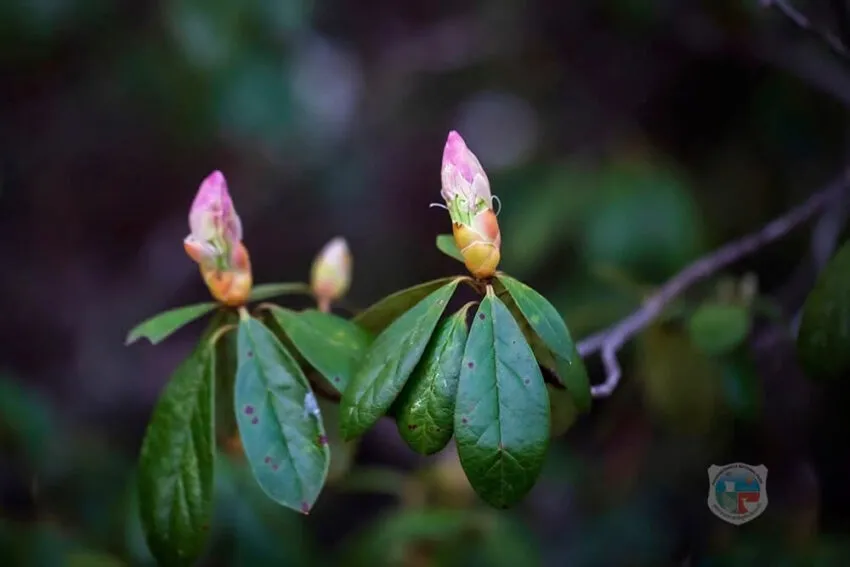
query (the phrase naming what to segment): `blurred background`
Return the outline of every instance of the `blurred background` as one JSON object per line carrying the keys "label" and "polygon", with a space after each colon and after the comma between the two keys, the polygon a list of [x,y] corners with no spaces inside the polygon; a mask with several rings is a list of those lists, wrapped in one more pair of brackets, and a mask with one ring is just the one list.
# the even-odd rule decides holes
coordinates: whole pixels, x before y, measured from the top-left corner
{"label": "blurred background", "polygon": [[[156,345],[122,343],[130,326],[160,310],[208,299],[206,288],[182,248],[189,206],[201,180],[215,168],[224,172],[243,222],[257,282],[306,281],[313,256],[332,236],[345,235],[355,256],[351,303],[363,308],[390,292],[463,269],[434,248],[435,235],[451,231],[447,213],[427,205],[439,201],[441,153],[448,130],[458,129],[488,171],[493,191],[501,199],[502,269],[540,290],[561,310],[576,340],[629,314],[648,293],[698,256],[761,226],[835,178],[846,165],[850,66],[759,0],[406,1],[374,0],[174,0],[119,2],[100,0],[6,0],[0,4],[0,243],[3,254],[0,341],[0,561],[5,565],[152,565],[135,512],[134,465],[150,411],[168,376],[197,340],[197,324]],[[524,502],[511,512],[490,511],[473,495],[452,453],[419,459],[399,439],[392,422],[382,423],[356,446],[334,444],[332,479],[310,516],[301,516],[265,500],[234,450],[223,446],[217,476],[216,520],[205,565],[593,566],[850,565],[850,424],[843,411],[850,394],[842,384],[813,384],[800,372],[793,349],[793,322],[817,272],[842,236],[843,210],[833,211],[692,290],[620,354],[625,371],[620,387],[553,443],[542,479]],[[761,517],[738,528],[715,518],[707,508],[708,467],[737,461],[768,467],[769,506]],[[795,0],[797,8],[839,34],[834,1]],[[589,359],[593,382],[604,379],[599,360]]]}

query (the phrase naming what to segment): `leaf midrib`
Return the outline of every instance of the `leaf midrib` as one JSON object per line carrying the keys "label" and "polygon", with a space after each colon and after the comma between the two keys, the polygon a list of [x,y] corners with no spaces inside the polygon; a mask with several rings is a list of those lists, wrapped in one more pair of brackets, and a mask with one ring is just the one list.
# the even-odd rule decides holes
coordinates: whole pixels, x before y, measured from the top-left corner
{"label": "leaf midrib", "polygon": [[[497,323],[495,313],[498,308],[493,301],[491,318],[493,327],[495,367],[499,414],[499,426],[500,444],[504,438],[503,420],[501,419],[503,407],[501,388],[501,379],[506,373],[513,376],[510,379],[518,380],[518,392],[524,392],[523,377],[497,354],[501,351],[501,347],[511,348],[503,336],[497,333],[496,328]],[[508,459],[513,462],[517,471],[524,476],[528,476],[526,469],[506,446],[499,454],[499,460]],[[500,493],[504,503],[507,484],[505,476],[506,467],[503,462],[500,472]],[[509,317],[513,318],[506,305],[502,304]],[[525,340],[518,325],[521,340]],[[523,487],[527,484],[524,478]]]}
{"label": "leaf midrib", "polygon": [[[387,364],[381,366],[379,372],[375,373],[375,378],[371,380],[360,396],[355,399],[356,407],[358,407],[363,398],[369,395],[373,404],[375,400],[379,382],[383,381],[379,379],[384,375],[388,375],[391,379],[397,375],[403,358],[406,351],[402,349],[390,349],[390,353],[396,351],[396,353],[391,359],[392,363],[391,372],[387,373]],[[389,344],[390,345],[408,343],[417,343],[421,342],[422,328],[421,321],[427,318],[430,314],[431,310],[431,305],[417,320],[412,331],[398,337],[394,337],[394,340],[387,339],[379,345],[382,348],[375,348],[370,350],[367,355],[368,359],[366,363],[369,367],[373,367],[374,363],[375,353],[386,350],[383,345]]]}
{"label": "leaf midrib", "polygon": [[496,456],[496,460],[493,466],[499,465],[498,473],[499,475],[499,493],[501,502],[505,502],[505,469],[502,455],[508,452],[503,446],[504,433],[502,416],[503,412],[502,397],[500,374],[500,359],[497,346],[497,327],[495,298],[492,296],[489,302],[490,311],[488,319],[490,323],[491,336],[493,347],[492,352],[494,373],[495,389],[497,397],[497,404],[498,412],[496,418],[497,428],[499,437]]}
{"label": "leaf midrib", "polygon": [[[437,426],[435,416],[438,410],[436,401],[437,379],[434,377],[428,380],[428,386],[426,390],[427,396],[426,404],[423,404],[424,415],[430,422],[432,429]],[[443,360],[447,350],[452,346],[457,331],[456,322],[453,318],[450,323],[451,329],[447,338],[442,344],[435,358],[436,362],[433,368],[439,373],[443,364]]]}
{"label": "leaf midrib", "polygon": [[[194,515],[194,511],[189,502],[189,492],[184,478],[187,467],[192,461],[197,465],[198,477],[198,487],[203,491],[200,467],[197,448],[200,444],[195,438],[195,430],[193,422],[200,416],[201,396],[207,377],[211,374],[209,357],[213,354],[206,352],[195,355],[200,363],[200,374],[189,382],[190,386],[185,391],[191,395],[186,397],[192,400],[191,408],[184,415],[172,402],[168,408],[171,415],[183,415],[178,430],[183,432],[176,435],[175,444],[181,457],[173,468],[169,467],[174,483],[166,492],[172,495],[170,499],[171,504],[167,522],[168,534],[173,536],[180,527],[193,527],[191,519]],[[185,548],[181,549],[181,545],[176,545],[174,551],[178,556],[183,557]],[[192,530],[192,537],[197,536],[197,530]]]}

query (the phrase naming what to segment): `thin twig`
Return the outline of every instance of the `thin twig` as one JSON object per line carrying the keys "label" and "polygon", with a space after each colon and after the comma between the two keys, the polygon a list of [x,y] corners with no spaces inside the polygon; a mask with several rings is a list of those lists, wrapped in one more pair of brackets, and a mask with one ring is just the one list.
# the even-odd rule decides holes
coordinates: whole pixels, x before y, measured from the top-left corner
{"label": "thin twig", "polygon": [[791,3],[786,0],[761,0],[763,6],[775,8],[798,27],[824,42],[830,49],[836,55],[850,61],[850,50],[847,46],[839,37],[827,30],[819,27],[812,23],[810,19],[794,7]]}
{"label": "thin twig", "polygon": [[692,285],[787,234],[794,228],[810,219],[837,199],[850,182],[850,170],[830,185],[814,194],[804,203],[769,223],[760,230],[730,243],[695,261],[662,286],[659,290],[648,298],[638,310],[610,327],[579,342],[577,346],[580,356],[586,357],[599,351],[606,371],[606,382],[592,387],[592,396],[605,397],[610,395],[618,385],[622,372],[616,354],[628,340],[650,324],[660,315],[667,304]]}

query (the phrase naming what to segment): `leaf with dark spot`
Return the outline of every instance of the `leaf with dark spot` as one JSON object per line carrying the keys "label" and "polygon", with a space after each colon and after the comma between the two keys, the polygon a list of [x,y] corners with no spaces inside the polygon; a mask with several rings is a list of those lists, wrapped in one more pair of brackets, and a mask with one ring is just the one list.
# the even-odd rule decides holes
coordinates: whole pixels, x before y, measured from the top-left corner
{"label": "leaf with dark spot", "polygon": [[577,408],[582,411],[589,411],[592,401],[589,381],[585,367],[564,321],[558,312],[545,297],[529,286],[505,274],[497,274],[498,281],[507,291],[509,295],[503,299],[516,318],[521,327],[526,326],[524,333],[540,364],[550,369],[574,398]]}
{"label": "leaf with dark spot", "polygon": [[272,500],[302,513],[314,504],[322,489],[327,475],[330,458],[328,446],[317,443],[317,439],[326,435],[320,412],[311,410],[316,400],[307,380],[299,366],[274,335],[260,321],[249,317],[240,322],[237,338],[238,364],[234,397],[237,422],[246,458],[259,485]]}
{"label": "leaf with dark spot", "polygon": [[[550,437],[550,407],[545,382],[530,347],[526,342],[516,321],[503,302],[493,295],[487,295],[477,310],[486,318],[474,318],[462,359],[475,362],[473,367],[462,365],[455,407],[455,437],[461,464],[472,486],[482,499],[495,507],[506,508],[523,498],[534,485],[541,471]],[[530,384],[524,383],[527,376]]]}

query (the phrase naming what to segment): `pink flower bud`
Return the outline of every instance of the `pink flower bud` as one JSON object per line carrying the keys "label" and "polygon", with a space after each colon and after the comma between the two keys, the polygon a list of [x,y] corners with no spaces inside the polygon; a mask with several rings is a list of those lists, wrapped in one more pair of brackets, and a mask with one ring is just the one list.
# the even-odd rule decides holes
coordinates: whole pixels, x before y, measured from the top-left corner
{"label": "pink flower bud", "polygon": [[500,259],[501,236],[493,205],[493,200],[488,179],[477,157],[471,152],[462,138],[457,132],[451,131],[448,136],[443,155],[441,195],[444,199],[452,221],[454,238],[469,271],[477,278],[488,278],[494,275]]}
{"label": "pink flower bud", "polygon": [[241,241],[243,236],[241,221],[236,212],[231,198],[229,194],[226,179],[220,171],[214,171],[202,182],[190,209],[189,222],[191,233],[196,240],[204,242],[219,239],[224,239],[229,242]]}
{"label": "pink flower bud", "polygon": [[318,301],[321,310],[326,311],[330,310],[330,303],[342,297],[347,291],[351,284],[352,258],[346,240],[341,237],[336,237],[326,244],[314,260],[311,271],[311,288]]}
{"label": "pink flower bud", "polygon": [[441,174],[442,182],[441,194],[446,203],[454,222],[469,225],[473,216],[486,209],[492,209],[492,198],[488,179],[477,157],[471,152],[462,138],[456,131],[451,131],[448,136],[443,155],[443,161]]}
{"label": "pink flower bud", "polygon": [[243,304],[250,293],[252,282],[250,262],[247,250],[242,243],[242,225],[228,191],[226,180],[221,172],[213,171],[201,184],[191,207],[189,215],[190,234],[184,239],[184,249],[191,259],[199,264],[203,278],[215,298],[224,304],[234,306]]}

